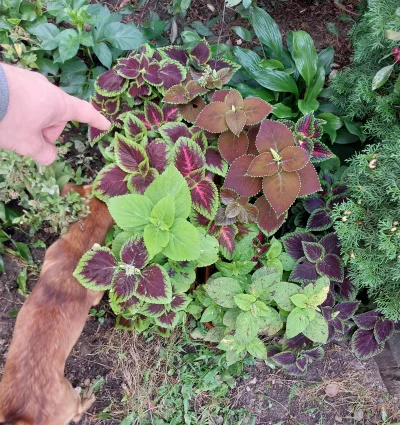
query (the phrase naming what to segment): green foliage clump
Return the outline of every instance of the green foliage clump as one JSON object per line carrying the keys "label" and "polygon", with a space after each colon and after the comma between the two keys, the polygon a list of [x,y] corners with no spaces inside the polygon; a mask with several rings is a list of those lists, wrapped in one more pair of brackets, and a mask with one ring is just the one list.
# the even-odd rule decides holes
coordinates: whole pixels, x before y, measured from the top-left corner
{"label": "green foliage clump", "polygon": [[364,151],[353,158],[346,176],[350,194],[350,200],[338,206],[335,212],[337,221],[335,228],[340,240],[345,260],[348,264],[353,282],[358,289],[366,288],[371,298],[386,317],[392,320],[400,320],[400,305],[399,300],[400,284],[400,164],[399,141],[395,140],[376,145],[371,145]]}
{"label": "green foliage clump", "polygon": [[60,191],[63,186],[75,177],[75,171],[64,161],[58,160],[49,167],[40,166],[33,159],[22,157],[11,151],[3,150],[0,153],[0,205],[5,210],[10,210],[10,205],[21,207],[24,213],[20,216],[17,210],[12,213],[12,224],[27,225],[30,229],[30,233],[36,232],[43,224],[55,231],[62,231],[84,214],[86,208],[78,193],[72,191],[62,198]]}
{"label": "green foliage clump", "polygon": [[[339,73],[333,80],[331,86],[332,90],[331,99],[350,119],[360,119],[365,122],[363,128],[364,133],[372,138],[383,139],[396,137],[400,129],[399,113],[395,106],[400,104],[400,92],[395,78],[398,72],[393,72],[389,78],[379,87],[373,90],[373,81],[378,71],[385,67],[390,67],[395,64],[391,50],[399,43],[386,38],[386,31],[400,31],[400,16],[397,11],[399,5],[397,0],[374,0],[369,2],[369,8],[360,21],[352,30],[351,37],[354,48],[354,54],[352,64]],[[396,64],[394,70],[398,69],[398,64]]]}

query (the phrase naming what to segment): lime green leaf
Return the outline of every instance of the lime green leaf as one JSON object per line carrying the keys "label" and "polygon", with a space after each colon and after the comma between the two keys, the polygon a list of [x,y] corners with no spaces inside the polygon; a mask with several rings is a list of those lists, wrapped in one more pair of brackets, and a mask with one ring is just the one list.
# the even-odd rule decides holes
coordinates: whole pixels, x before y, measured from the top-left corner
{"label": "lime green leaf", "polygon": [[282,252],[279,257],[279,259],[281,262],[284,271],[292,271],[294,267],[296,262],[295,261],[290,255],[285,252]]}
{"label": "lime green leaf", "polygon": [[233,308],[237,306],[234,300],[234,296],[238,294],[243,293],[242,287],[235,279],[226,277],[221,277],[216,279],[215,279],[205,285],[205,289],[208,295],[219,305],[226,308]]}
{"label": "lime green leaf", "polygon": [[295,294],[291,296],[290,299],[295,306],[302,308],[306,308],[308,299],[304,294]]}
{"label": "lime green leaf", "polygon": [[288,118],[295,117],[299,114],[297,112],[293,112],[291,108],[287,106],[282,103],[278,103],[274,105],[273,106],[272,114],[276,116],[278,118]]}
{"label": "lime green leaf", "polygon": [[287,319],[286,328],[286,338],[292,338],[296,336],[305,330],[308,325],[309,325],[310,321],[305,311],[299,307],[295,307],[290,313]]}
{"label": "lime green leaf", "polygon": [[270,336],[274,335],[281,330],[283,326],[283,322],[279,313],[273,308],[267,306],[268,310],[269,310],[269,314],[264,316],[260,316],[257,318],[261,332],[265,333]]}
{"label": "lime green leaf", "polygon": [[153,257],[161,251],[165,247],[169,244],[170,236],[169,230],[163,230],[157,227],[152,224],[148,224],[144,229],[144,240],[146,247],[149,252],[150,256]]}
{"label": "lime green leaf", "polygon": [[277,258],[281,254],[282,250],[282,244],[274,237],[272,237],[270,244],[270,246],[267,252],[266,256],[269,260]]}
{"label": "lime green leaf", "polygon": [[313,341],[313,342],[325,344],[328,338],[328,324],[319,312],[315,317],[302,332],[305,336]]}
{"label": "lime green leaf", "polygon": [[164,255],[175,261],[189,261],[197,259],[200,254],[200,237],[195,227],[187,221],[181,218],[176,218],[173,225],[170,229],[170,239],[168,244],[162,251]]}
{"label": "lime green leaf", "polygon": [[232,309],[228,309],[224,315],[223,320],[223,324],[229,328],[234,329],[236,328],[236,322],[237,318],[242,311],[240,308],[230,308]]}
{"label": "lime green leaf", "polygon": [[156,204],[152,209],[151,214],[150,220],[154,225],[157,222],[160,227],[164,230],[171,227],[174,223],[175,207],[175,202],[173,197],[169,195],[161,199]]}
{"label": "lime green leaf", "polygon": [[285,282],[281,282],[276,285],[275,292],[273,296],[274,301],[278,304],[279,307],[286,311],[291,311],[293,308],[293,304],[290,299],[291,296],[299,292],[299,287],[292,283]]}
{"label": "lime green leaf", "polygon": [[260,276],[252,282],[248,289],[248,292],[253,295],[257,298],[266,299],[271,296],[271,292],[274,290],[275,286],[279,284],[281,276],[281,274],[275,272],[271,273],[271,272]]}
{"label": "lime green leaf", "polygon": [[236,337],[238,341],[245,344],[249,342],[256,337],[259,331],[259,327],[257,318],[253,316],[253,314],[249,311],[243,312],[238,316],[236,324]]}
{"label": "lime green leaf", "polygon": [[234,296],[234,300],[237,306],[242,310],[246,311],[250,310],[252,304],[256,301],[256,297],[252,295],[248,294],[239,294]]}
{"label": "lime green leaf", "polygon": [[266,360],[267,358],[267,351],[266,347],[262,341],[258,338],[254,338],[253,340],[246,344],[246,348],[249,353],[253,356],[260,359]]}
{"label": "lime green leaf", "polygon": [[214,237],[207,234],[202,228],[197,228],[200,238],[200,255],[196,261],[197,267],[205,267],[213,264],[217,262],[218,260],[219,245],[218,240]]}
{"label": "lime green leaf", "polygon": [[215,305],[209,305],[211,306],[207,307],[202,316],[200,320],[202,322],[211,322],[217,318],[219,314],[219,311]]}

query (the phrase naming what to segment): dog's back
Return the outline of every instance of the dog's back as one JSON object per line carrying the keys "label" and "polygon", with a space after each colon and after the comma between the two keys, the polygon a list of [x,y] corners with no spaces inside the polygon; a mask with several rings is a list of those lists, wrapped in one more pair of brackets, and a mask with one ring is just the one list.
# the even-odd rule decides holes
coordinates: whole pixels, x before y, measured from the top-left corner
{"label": "dog's back", "polygon": [[[106,233],[114,223],[105,204],[94,198],[89,201],[90,214],[79,222],[73,224],[63,236],[48,249],[38,283],[19,312],[0,387],[0,422],[10,423],[14,425],[65,425],[67,416],[70,421],[78,410],[80,400],[64,376],[65,361],[80,335],[84,327],[89,309],[100,301],[103,293],[84,289],[72,275],[82,255],[96,243],[103,244]],[[73,188],[85,196],[89,189]]]}

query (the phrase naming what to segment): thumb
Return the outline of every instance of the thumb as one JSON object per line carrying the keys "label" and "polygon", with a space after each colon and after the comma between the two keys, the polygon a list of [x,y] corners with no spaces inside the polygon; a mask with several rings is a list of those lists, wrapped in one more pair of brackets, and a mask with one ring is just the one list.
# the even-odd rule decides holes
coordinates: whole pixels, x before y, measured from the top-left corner
{"label": "thumb", "polygon": [[45,141],[42,137],[41,140],[37,143],[37,147],[34,152],[30,155],[38,164],[47,166],[51,164],[56,160],[57,156],[57,148],[52,144]]}
{"label": "thumb", "polygon": [[68,94],[67,104],[67,108],[65,118],[66,121],[74,120],[82,123],[86,123],[95,128],[102,130],[108,130],[111,125],[110,121],[106,118],[99,112],[89,103],[83,100],[74,97]]}

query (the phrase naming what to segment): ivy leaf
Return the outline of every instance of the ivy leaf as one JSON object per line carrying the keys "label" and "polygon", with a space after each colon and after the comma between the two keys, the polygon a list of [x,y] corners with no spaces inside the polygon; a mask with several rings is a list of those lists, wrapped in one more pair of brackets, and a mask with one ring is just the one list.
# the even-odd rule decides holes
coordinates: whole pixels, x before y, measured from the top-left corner
{"label": "ivy leaf", "polygon": [[290,313],[287,319],[286,330],[286,338],[292,338],[301,333],[306,329],[310,322],[309,318],[304,310],[296,306]]}
{"label": "ivy leaf", "polygon": [[192,224],[181,218],[176,218],[170,230],[170,237],[168,245],[162,250],[163,254],[175,261],[188,261],[197,259],[200,254],[200,238],[196,229]]}
{"label": "ivy leaf", "polygon": [[234,296],[243,293],[243,290],[240,284],[235,279],[226,277],[221,277],[213,280],[205,285],[205,289],[208,295],[219,305],[226,308],[235,308],[236,306],[234,299]]}

